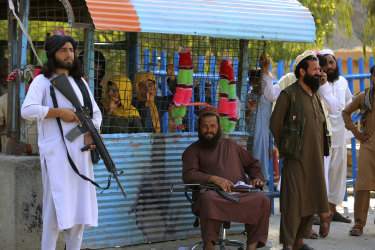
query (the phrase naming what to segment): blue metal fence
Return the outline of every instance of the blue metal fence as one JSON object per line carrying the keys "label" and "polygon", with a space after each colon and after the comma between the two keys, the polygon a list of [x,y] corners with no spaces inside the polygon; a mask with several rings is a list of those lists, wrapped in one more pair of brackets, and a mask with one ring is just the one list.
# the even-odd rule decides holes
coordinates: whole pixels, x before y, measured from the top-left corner
{"label": "blue metal fence", "polygon": [[[199,94],[199,100],[194,100],[194,96],[193,94],[191,102],[205,102],[205,82],[210,80],[211,86],[211,95],[212,105],[217,107],[218,103],[217,96],[217,81],[219,80],[219,76],[216,70],[216,59],[214,56],[209,59],[209,67],[205,67],[205,62],[203,54],[202,56],[198,56],[198,71],[194,75],[195,82],[198,82]],[[151,59],[150,56],[150,50],[145,49],[143,57],[144,61],[143,71],[152,71],[157,78],[158,84],[158,94],[164,95],[168,94],[168,90],[166,82],[167,77],[166,68],[167,55],[165,51],[160,52],[160,63],[158,59],[158,51],[156,50],[151,51]],[[369,69],[374,65],[374,57],[369,57],[369,68],[367,73],[365,71],[363,58],[359,58],[359,73],[353,73],[353,63],[352,58],[348,58],[347,67],[348,74],[341,75],[348,80],[349,87],[354,97],[354,81],[359,79],[359,89],[361,92],[365,90],[365,79],[370,79]],[[348,179],[348,184],[354,184],[356,179],[357,169],[356,142],[354,137],[351,140],[352,168],[353,178]],[[195,125],[196,117],[193,111],[193,107],[188,107],[189,127],[189,132],[195,132]],[[274,85],[285,74],[284,69],[284,61],[279,61],[276,66],[270,68],[276,68],[277,77],[274,81]],[[271,158],[269,163],[270,181],[269,186],[273,189],[273,154],[271,154]],[[178,70],[179,53],[174,53],[174,64],[176,75]],[[234,75],[237,76],[238,70],[238,59],[233,60]],[[164,119],[163,130],[164,132],[168,131],[168,119]],[[352,115],[356,124],[360,118],[360,113]],[[342,73],[341,58],[337,59],[340,74]],[[279,171],[281,171],[282,160],[279,160]],[[294,63],[293,59],[290,64],[290,72]],[[204,71],[205,68],[210,68],[209,72]],[[243,108],[245,100],[241,100]],[[248,90],[250,90],[250,86],[248,86]],[[244,130],[244,128],[240,128],[240,130]]]}

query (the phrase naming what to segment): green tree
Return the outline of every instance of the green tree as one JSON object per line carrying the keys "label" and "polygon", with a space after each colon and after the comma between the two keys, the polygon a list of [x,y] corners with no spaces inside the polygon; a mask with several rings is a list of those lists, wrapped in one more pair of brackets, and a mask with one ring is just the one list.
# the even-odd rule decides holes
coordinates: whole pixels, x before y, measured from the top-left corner
{"label": "green tree", "polygon": [[[350,0],[298,0],[301,4],[310,10],[314,18],[316,29],[316,39],[314,43],[301,43],[279,42],[271,42],[268,50],[270,55],[274,62],[281,60],[289,61],[294,59],[305,50],[310,49],[315,49],[320,50],[322,47],[325,40],[330,44],[330,39],[337,27],[345,31],[346,35],[350,37],[352,34],[351,18],[353,13],[352,8],[350,4]],[[337,18],[337,24],[333,21]]]}
{"label": "green tree", "polygon": [[364,32],[363,50],[363,54],[366,55],[366,50],[367,46],[371,46],[373,54],[375,55],[375,29],[374,31],[375,23],[375,1],[373,0],[362,0],[362,4],[367,10],[366,22]]}

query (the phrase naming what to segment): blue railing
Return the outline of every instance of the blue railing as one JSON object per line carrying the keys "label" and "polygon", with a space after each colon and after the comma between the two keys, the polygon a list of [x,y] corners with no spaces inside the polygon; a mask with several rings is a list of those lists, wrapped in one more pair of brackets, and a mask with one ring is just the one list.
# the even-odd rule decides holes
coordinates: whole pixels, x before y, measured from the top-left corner
{"label": "blue railing", "polygon": [[[199,82],[199,100],[194,100],[194,94],[192,98],[192,102],[196,101],[205,102],[205,90],[206,92],[205,84],[207,81],[211,83],[211,95],[212,105],[217,106],[217,82],[219,78],[218,72],[216,72],[216,59],[214,56],[209,59],[209,72],[204,72],[205,66],[204,56],[198,56],[198,72],[194,74],[194,79]],[[167,55],[165,51],[161,51],[159,59],[157,50],[152,50],[150,59],[150,50],[145,49],[143,58],[144,62],[142,71],[150,71],[154,73],[157,79],[158,85],[158,94],[167,95],[168,91],[166,80],[167,76],[166,69],[167,63]],[[361,92],[365,90],[365,79],[370,79],[370,73],[364,71],[364,58],[359,58],[359,73],[353,73],[353,65],[352,58],[348,58],[347,69],[348,74],[341,75],[348,80],[349,88],[353,95],[358,94],[353,92],[354,80],[359,80],[359,89]],[[349,179],[348,183],[354,185],[356,179],[357,173],[356,143],[355,138],[351,138],[352,168],[353,178]],[[193,107],[188,107],[189,127],[189,132],[194,132],[195,128],[194,124],[196,120]],[[277,77],[274,81],[274,85],[285,74],[284,69],[284,61],[279,61],[277,64]],[[269,165],[270,179],[269,187],[273,187],[273,154],[272,154]],[[176,75],[178,70],[179,53],[174,53],[174,64]],[[168,114],[165,114],[163,121],[163,131],[168,132]],[[237,76],[238,70],[238,59],[233,60],[234,75]],[[374,65],[374,57],[369,57],[369,69]],[[355,123],[360,119],[360,113],[352,115]],[[337,59],[340,75],[342,71],[341,60],[340,58]],[[279,171],[281,171],[282,160],[279,160]],[[294,63],[293,59],[290,64],[290,72]],[[248,86],[248,90],[250,90],[250,86]],[[240,101],[244,103],[244,99]]]}

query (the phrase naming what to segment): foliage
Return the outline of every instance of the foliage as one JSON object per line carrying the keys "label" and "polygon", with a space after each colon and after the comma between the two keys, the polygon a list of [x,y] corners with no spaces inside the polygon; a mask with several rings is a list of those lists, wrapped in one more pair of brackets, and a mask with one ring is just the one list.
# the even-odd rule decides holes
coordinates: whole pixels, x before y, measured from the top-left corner
{"label": "foliage", "polygon": [[375,29],[374,31],[375,23],[375,1],[373,0],[362,0],[362,4],[367,10],[366,22],[364,31],[363,52],[363,53],[366,57],[366,48],[369,44],[372,48],[373,53],[375,54]]}
{"label": "foliage", "polygon": [[[315,43],[311,44],[303,43],[277,42],[272,42],[268,50],[271,57],[274,62],[281,60],[289,61],[294,59],[305,50],[310,49],[315,49],[319,50],[322,48],[324,41],[330,42],[330,38],[338,26],[340,29],[344,30],[347,36],[352,36],[351,18],[353,12],[350,4],[350,0],[298,0],[302,5],[309,9],[313,16],[315,21],[316,31],[316,38]],[[334,22],[335,17],[337,17],[338,22],[337,26]]]}

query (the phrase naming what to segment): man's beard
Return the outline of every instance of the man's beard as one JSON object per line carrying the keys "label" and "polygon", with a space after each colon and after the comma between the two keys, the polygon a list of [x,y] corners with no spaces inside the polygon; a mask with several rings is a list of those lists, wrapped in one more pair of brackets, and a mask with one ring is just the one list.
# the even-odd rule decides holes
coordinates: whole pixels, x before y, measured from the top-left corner
{"label": "man's beard", "polygon": [[336,67],[336,69],[331,73],[327,73],[327,78],[328,82],[331,82],[332,83],[338,79],[340,74],[339,73],[338,67]]}
{"label": "man's beard", "polygon": [[317,92],[320,86],[320,79],[319,75],[317,75],[311,76],[307,74],[303,77],[303,82],[308,86],[309,86],[312,92],[315,93]]}
{"label": "man's beard", "polygon": [[210,148],[210,149],[214,148],[218,144],[219,140],[221,137],[221,131],[220,127],[219,127],[215,135],[211,138],[210,139],[206,138],[204,134],[203,135],[200,129],[198,130],[198,134],[199,140],[203,147]]}
{"label": "man's beard", "polygon": [[60,60],[56,58],[55,57],[54,64],[55,62],[55,67],[58,68],[69,70],[73,69],[74,60],[73,62],[65,62]]}

